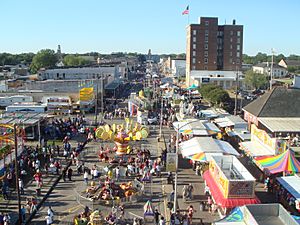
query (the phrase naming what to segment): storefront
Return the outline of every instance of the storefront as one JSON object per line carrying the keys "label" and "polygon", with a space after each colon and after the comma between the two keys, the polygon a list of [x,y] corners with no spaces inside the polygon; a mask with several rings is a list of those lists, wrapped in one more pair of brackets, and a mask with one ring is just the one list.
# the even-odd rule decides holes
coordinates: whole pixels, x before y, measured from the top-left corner
{"label": "storefront", "polygon": [[232,209],[238,206],[242,206],[248,204],[256,204],[260,202],[256,197],[254,192],[255,188],[255,179],[248,171],[239,161],[235,156],[224,156],[212,156],[209,165],[209,170],[203,173],[203,177],[207,186],[209,187],[210,193],[214,202],[218,207],[220,214],[225,215],[229,213]]}

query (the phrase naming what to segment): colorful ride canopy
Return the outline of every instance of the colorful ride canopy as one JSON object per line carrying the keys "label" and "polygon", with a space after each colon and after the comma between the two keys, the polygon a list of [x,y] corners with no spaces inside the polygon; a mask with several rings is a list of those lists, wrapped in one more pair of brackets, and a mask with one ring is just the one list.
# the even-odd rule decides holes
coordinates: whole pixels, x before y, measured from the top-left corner
{"label": "colorful ride canopy", "polygon": [[272,174],[284,172],[296,172],[296,173],[300,172],[300,162],[296,159],[294,154],[291,150],[287,150],[281,154],[274,156],[266,156],[256,157],[255,160],[259,165],[270,173]]}

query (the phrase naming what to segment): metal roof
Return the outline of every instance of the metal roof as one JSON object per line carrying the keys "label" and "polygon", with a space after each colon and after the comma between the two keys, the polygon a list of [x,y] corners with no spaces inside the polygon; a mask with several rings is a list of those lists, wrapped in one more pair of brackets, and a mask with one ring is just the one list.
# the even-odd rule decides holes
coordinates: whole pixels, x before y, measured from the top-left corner
{"label": "metal roof", "polygon": [[300,132],[300,117],[298,118],[274,118],[270,117],[272,118],[259,118],[259,121],[272,132]]}

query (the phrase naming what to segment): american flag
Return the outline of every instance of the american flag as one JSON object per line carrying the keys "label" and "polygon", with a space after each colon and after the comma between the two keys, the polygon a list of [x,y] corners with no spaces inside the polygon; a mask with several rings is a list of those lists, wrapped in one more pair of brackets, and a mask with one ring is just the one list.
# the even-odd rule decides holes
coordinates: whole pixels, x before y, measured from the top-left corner
{"label": "american flag", "polygon": [[189,14],[189,6],[185,7],[187,8],[182,12],[182,16],[183,15]]}

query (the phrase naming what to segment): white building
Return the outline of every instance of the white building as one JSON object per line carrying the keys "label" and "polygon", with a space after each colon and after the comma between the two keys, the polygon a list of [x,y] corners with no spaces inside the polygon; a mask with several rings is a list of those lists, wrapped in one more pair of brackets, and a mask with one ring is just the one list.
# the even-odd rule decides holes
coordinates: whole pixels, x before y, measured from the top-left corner
{"label": "white building", "polygon": [[43,70],[38,73],[38,78],[41,80],[53,79],[56,80],[66,80],[85,79],[95,79],[99,76],[103,75],[104,76],[110,76],[116,78],[117,78],[123,75],[119,72],[118,66],[112,66],[108,67],[85,67],[67,68],[51,69]]}
{"label": "white building", "polygon": [[0,97],[0,107],[5,107],[13,104],[16,103],[33,102],[33,100],[32,96],[22,95],[16,95],[12,96]]}
{"label": "white building", "polygon": [[65,114],[72,113],[72,102],[70,97],[68,96],[46,96],[48,97],[43,97],[42,102],[47,106],[47,110],[50,112],[57,114]]}
{"label": "white building", "polygon": [[[267,75],[270,75],[271,71],[271,63],[267,62],[263,62],[253,66],[252,69],[254,72]],[[273,70],[272,74],[273,78],[280,78],[285,77],[288,73],[287,69],[282,66],[278,65],[274,63],[273,66]]]}
{"label": "white building", "polygon": [[47,111],[47,107],[43,104],[41,104],[34,102],[25,102],[21,103],[15,103],[6,107],[6,112],[10,113],[17,112],[23,112],[34,113],[32,112],[39,113],[43,113]]}
{"label": "white building", "polygon": [[173,77],[184,77],[186,74],[186,60],[184,59],[175,59],[171,61],[171,70]]}
{"label": "white building", "polygon": [[198,70],[193,70],[189,72],[189,81],[186,83],[190,85],[195,84],[195,85],[200,86],[203,84],[209,84],[207,83],[214,84],[220,86],[225,89],[229,89],[234,87],[236,86],[237,74],[238,72],[239,86],[239,87],[243,87],[243,81],[244,77],[242,72],[241,71],[235,72],[237,71],[218,71]]}

